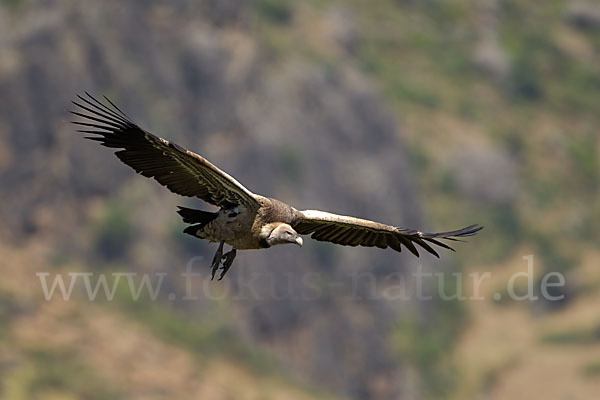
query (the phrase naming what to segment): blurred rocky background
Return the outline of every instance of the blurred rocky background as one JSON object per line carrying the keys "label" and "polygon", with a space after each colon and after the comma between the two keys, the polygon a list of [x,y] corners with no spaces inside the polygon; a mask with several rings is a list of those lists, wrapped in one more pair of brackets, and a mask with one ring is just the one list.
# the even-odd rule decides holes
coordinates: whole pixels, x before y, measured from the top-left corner
{"label": "blurred rocky background", "polygon": [[[600,389],[600,278],[598,240],[600,232],[600,135],[600,6],[593,1],[455,0],[304,0],[178,0],[174,1],[0,0],[0,397],[4,399],[337,399],[592,398]],[[214,246],[185,236],[175,208],[178,204],[209,209],[199,201],[179,197],[125,167],[106,149],[81,139],[70,122],[71,99],[85,90],[109,97],[142,127],[205,156],[257,193],[276,197],[301,209],[316,208],[432,231],[479,223],[487,229],[440,260],[424,255],[420,259],[379,249],[347,248],[307,241],[302,249],[282,247],[260,252],[242,252],[223,282],[206,281]],[[126,284],[119,285],[112,301],[101,294],[91,302],[79,284],[67,302],[58,295],[45,301],[38,272],[51,274],[135,272],[141,274],[167,273],[157,300],[144,296],[134,301]],[[374,296],[398,286],[397,273],[404,274],[408,288],[418,267],[446,274],[445,294],[471,290],[457,285],[452,273],[490,272],[492,276],[481,288],[486,301],[448,301],[440,298],[435,280],[424,289],[434,297],[426,302]],[[564,301],[493,301],[492,293],[504,294],[511,274],[526,270],[528,254],[534,254],[536,294],[543,275],[556,270],[566,277],[566,286],[554,290]],[[185,300],[186,284],[180,277],[188,265],[203,276],[194,280],[197,300]]]}

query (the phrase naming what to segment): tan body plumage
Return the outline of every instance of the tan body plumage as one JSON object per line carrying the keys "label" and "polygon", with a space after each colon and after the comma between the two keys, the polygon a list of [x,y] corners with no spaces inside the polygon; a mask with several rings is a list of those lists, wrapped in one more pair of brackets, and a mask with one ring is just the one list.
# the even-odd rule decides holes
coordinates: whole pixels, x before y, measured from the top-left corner
{"label": "tan body plumage", "polygon": [[291,207],[279,201],[261,196],[257,196],[260,206],[257,210],[249,209],[244,206],[237,206],[231,209],[221,209],[217,214],[216,218],[205,225],[196,232],[195,236],[215,242],[225,241],[225,243],[237,249],[243,250],[250,249],[260,249],[266,247],[263,241],[276,226],[282,223],[290,224],[298,215],[298,211]]}

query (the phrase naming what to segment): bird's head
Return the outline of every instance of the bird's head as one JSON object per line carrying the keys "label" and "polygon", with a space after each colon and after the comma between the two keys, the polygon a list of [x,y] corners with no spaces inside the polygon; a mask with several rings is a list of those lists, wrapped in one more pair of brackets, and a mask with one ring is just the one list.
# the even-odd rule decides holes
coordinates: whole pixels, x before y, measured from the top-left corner
{"label": "bird's head", "polygon": [[282,223],[273,228],[265,240],[268,245],[272,246],[280,244],[286,244],[290,243],[295,244],[302,246],[303,240],[297,233],[289,224]]}

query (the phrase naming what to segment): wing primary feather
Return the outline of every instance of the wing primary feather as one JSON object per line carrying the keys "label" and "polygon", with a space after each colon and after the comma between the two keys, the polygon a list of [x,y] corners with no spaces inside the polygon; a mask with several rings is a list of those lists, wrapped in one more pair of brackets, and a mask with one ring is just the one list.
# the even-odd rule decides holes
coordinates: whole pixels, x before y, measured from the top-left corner
{"label": "wing primary feather", "polygon": [[421,239],[422,238],[417,237],[413,239],[415,242],[427,251],[432,254],[438,258],[439,258],[439,254],[430,246]]}
{"label": "wing primary feather", "polygon": [[87,99],[79,95],[77,95],[78,98],[83,101],[87,104],[95,108],[99,108],[103,110],[103,112],[105,112],[123,122],[123,123],[127,124],[132,123],[127,119],[123,118],[123,117],[116,113],[105,105],[97,100],[86,91],[85,93],[93,102],[94,103],[91,102]]}
{"label": "wing primary feather", "polygon": [[421,256],[420,255],[418,251],[412,242],[406,237],[401,235],[396,238],[398,239],[400,243],[404,244],[404,245],[411,253],[417,257]]}
{"label": "wing primary feather", "polygon": [[129,117],[114,103],[107,97],[105,96],[103,96],[104,98],[105,99],[125,118],[129,120]]}
{"label": "wing primary feather", "polygon": [[376,241],[375,245],[379,248],[385,249],[386,247],[387,249],[387,243],[385,237],[385,235],[381,234],[379,234]]}
{"label": "wing primary feather", "polygon": [[451,240],[450,236],[451,237],[461,237],[472,236],[479,232],[484,227],[476,225],[471,225],[461,229],[453,231],[434,233],[421,233],[422,238],[423,237],[438,238],[442,238]]}
{"label": "wing primary feather", "polygon": [[70,111],[72,114],[91,120],[109,125],[114,127],[118,129],[122,129],[124,127],[123,126],[116,122],[111,122],[112,120],[101,119],[90,115],[88,115],[74,111]]}
{"label": "wing primary feather", "polygon": [[76,130],[77,132],[84,133],[95,134],[104,136],[108,134],[110,134],[110,132],[103,131],[85,130]]}
{"label": "wing primary feather", "polygon": [[433,243],[436,245],[446,249],[454,251],[455,250],[451,247],[440,241],[430,238],[428,238],[424,237],[423,240]]}
{"label": "wing primary feather", "polygon": [[98,107],[90,108],[80,103],[73,101],[73,105],[74,104],[83,109],[95,115],[105,119],[109,121],[111,121],[121,127],[126,127],[128,123],[124,123],[117,119],[111,116],[106,114],[103,110],[99,109]]}
{"label": "wing primary feather", "polygon": [[91,127],[102,129],[106,129],[111,131],[111,132],[116,128],[112,128],[108,126],[101,125],[90,123],[81,122],[77,121],[71,121],[71,123],[82,126]]}
{"label": "wing primary feather", "polygon": [[402,251],[402,247],[399,242],[398,239],[391,235],[387,235],[386,239],[388,246],[392,248],[394,250],[400,252]]}

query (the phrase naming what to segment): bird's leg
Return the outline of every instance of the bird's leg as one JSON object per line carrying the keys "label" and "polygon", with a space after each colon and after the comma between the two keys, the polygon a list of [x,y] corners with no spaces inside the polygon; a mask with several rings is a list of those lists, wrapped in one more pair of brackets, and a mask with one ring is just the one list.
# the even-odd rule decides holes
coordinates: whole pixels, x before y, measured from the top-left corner
{"label": "bird's leg", "polygon": [[211,280],[213,280],[216,272],[220,265],[223,254],[224,241],[221,241],[217,250],[213,258],[211,266]]}
{"label": "bird's leg", "polygon": [[235,258],[236,254],[236,249],[232,248],[229,252],[224,255],[223,257],[224,263],[223,261],[222,271],[218,280],[222,280],[223,278],[230,268]]}

